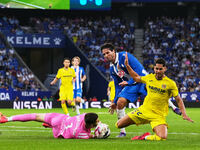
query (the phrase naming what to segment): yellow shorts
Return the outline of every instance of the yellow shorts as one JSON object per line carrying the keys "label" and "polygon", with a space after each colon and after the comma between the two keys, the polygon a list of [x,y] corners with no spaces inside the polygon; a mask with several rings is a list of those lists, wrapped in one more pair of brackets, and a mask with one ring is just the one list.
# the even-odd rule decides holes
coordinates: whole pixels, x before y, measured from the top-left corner
{"label": "yellow shorts", "polygon": [[73,90],[67,90],[69,91],[64,90],[60,90],[59,94],[59,98],[60,102],[62,100],[73,100]]}
{"label": "yellow shorts", "polygon": [[134,121],[136,125],[147,124],[149,123],[151,126],[153,130],[154,128],[155,127],[159,125],[164,124],[168,127],[168,124],[166,122],[166,118],[161,116],[154,113],[144,113],[146,112],[138,109],[137,109],[133,111],[128,113],[127,115]]}

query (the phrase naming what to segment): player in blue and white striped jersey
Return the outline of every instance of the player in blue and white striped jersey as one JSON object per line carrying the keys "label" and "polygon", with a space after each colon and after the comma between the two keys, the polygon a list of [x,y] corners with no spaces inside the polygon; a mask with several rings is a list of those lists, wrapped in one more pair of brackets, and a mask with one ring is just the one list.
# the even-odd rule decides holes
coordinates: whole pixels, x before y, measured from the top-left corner
{"label": "player in blue and white striped jersey", "polygon": [[75,104],[76,112],[79,115],[80,114],[79,107],[78,103],[84,103],[84,100],[82,98],[82,91],[83,93],[82,89],[83,83],[86,79],[86,77],[85,73],[84,68],[79,66],[81,60],[80,59],[78,56],[74,56],[76,57],[73,57],[72,61],[72,65],[74,65],[70,68],[73,68],[75,71],[76,76],[76,80],[73,83],[74,98],[76,105]]}

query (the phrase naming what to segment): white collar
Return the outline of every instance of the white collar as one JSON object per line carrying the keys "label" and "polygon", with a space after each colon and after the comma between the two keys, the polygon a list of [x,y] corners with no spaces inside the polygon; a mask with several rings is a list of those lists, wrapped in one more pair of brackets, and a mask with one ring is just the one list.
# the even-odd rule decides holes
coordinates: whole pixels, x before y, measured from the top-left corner
{"label": "white collar", "polygon": [[115,61],[114,63],[110,62],[110,67],[119,62],[119,53],[114,53],[116,54]]}

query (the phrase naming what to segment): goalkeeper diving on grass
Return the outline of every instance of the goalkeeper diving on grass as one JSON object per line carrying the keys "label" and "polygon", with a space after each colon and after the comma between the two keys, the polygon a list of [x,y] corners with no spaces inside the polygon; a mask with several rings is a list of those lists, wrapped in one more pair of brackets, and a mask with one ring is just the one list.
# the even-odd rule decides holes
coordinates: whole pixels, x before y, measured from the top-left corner
{"label": "goalkeeper diving on grass", "polygon": [[[54,138],[74,139],[82,139],[101,138],[106,138],[109,136],[110,132],[101,132],[105,135],[99,134],[101,133],[95,134],[96,135],[91,134],[91,129],[94,128],[100,129],[98,128],[102,126],[102,123],[99,121],[98,116],[96,113],[87,113],[71,117],[68,115],[57,113],[37,113],[27,114],[17,115],[9,117],[4,116],[1,112],[0,115],[0,124],[3,123],[18,121],[22,122],[33,121],[42,122],[48,124],[48,127],[53,129],[52,130]],[[101,124],[101,126],[98,125]]]}

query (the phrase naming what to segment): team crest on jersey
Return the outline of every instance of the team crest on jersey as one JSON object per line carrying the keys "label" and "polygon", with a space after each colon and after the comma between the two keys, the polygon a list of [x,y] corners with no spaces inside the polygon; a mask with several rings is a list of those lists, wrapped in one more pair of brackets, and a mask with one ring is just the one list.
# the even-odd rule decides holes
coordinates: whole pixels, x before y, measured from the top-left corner
{"label": "team crest on jersey", "polygon": [[166,84],[162,84],[162,88],[165,89],[166,89]]}
{"label": "team crest on jersey", "polygon": [[122,70],[119,70],[121,71],[118,71],[118,75],[121,79],[124,75],[126,73]]}

